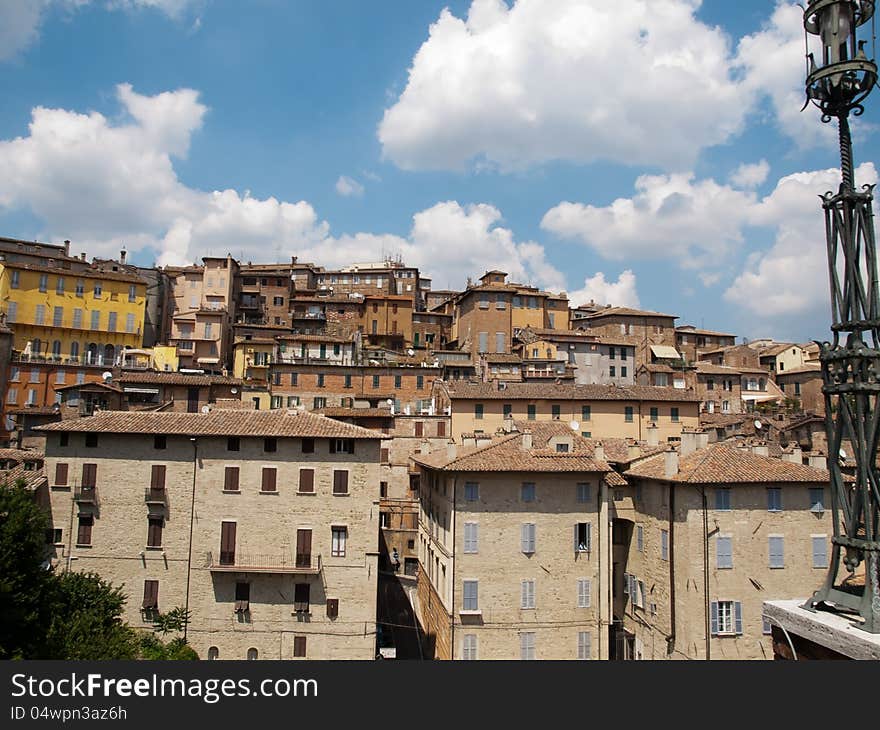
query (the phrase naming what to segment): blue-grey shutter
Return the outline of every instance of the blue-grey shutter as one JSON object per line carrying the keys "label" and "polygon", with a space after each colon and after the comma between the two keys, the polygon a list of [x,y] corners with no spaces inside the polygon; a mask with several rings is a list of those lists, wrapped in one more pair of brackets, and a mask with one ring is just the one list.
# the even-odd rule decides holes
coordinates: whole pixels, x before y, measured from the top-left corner
{"label": "blue-grey shutter", "polygon": [[784,566],[784,538],[779,536],[771,536],[769,539],[769,563],[770,567],[780,567]]}
{"label": "blue-grey shutter", "polygon": [[586,523],[586,547],[588,552],[591,551],[591,523]]}
{"label": "blue-grey shutter", "polygon": [[527,608],[529,604],[528,603],[528,581],[522,579],[521,584],[521,608]]}
{"label": "blue-grey shutter", "polygon": [[577,553],[579,549],[578,535],[578,531],[579,523],[575,523],[573,530],[573,544],[574,552]]}
{"label": "blue-grey shutter", "polygon": [[813,536],[812,542],[813,567],[827,567],[827,546],[825,537],[819,536]]}
{"label": "blue-grey shutter", "polygon": [[743,632],[742,621],[742,606],[741,602],[736,601],[738,602],[734,602],[735,616],[735,633],[740,636]]}
{"label": "blue-grey shutter", "polygon": [[529,534],[528,523],[521,524],[521,550],[524,554],[529,552]]}
{"label": "blue-grey shutter", "polygon": [[630,576],[628,573],[624,573],[623,580],[623,591],[625,595],[629,595],[630,583]]}
{"label": "blue-grey shutter", "polygon": [[711,635],[717,635],[718,633],[719,616],[718,613],[718,602],[714,601],[711,604]]}

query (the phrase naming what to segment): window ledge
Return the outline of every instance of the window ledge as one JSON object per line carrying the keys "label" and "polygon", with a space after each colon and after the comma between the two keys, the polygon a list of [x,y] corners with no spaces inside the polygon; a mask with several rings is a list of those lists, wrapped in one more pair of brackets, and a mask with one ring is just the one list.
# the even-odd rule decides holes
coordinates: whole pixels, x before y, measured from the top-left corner
{"label": "window ledge", "polygon": [[259,494],[264,495],[275,495],[275,496],[279,495],[279,491],[278,490],[272,491],[260,490]]}
{"label": "window ledge", "polygon": [[224,494],[240,494],[242,490],[229,490],[223,489],[222,492]]}
{"label": "window ledge", "polygon": [[337,497],[347,497],[351,496],[350,493],[333,493],[332,496]]}
{"label": "window ledge", "polygon": [[90,548],[93,546],[90,544],[84,544],[76,543],[75,546],[77,548]]}
{"label": "window ledge", "polygon": [[479,609],[470,610],[460,609],[459,614],[463,616],[481,616],[483,612]]}
{"label": "window ledge", "polygon": [[146,547],[145,545],[145,550],[150,551],[162,551],[165,549],[164,546],[153,546],[147,545]]}

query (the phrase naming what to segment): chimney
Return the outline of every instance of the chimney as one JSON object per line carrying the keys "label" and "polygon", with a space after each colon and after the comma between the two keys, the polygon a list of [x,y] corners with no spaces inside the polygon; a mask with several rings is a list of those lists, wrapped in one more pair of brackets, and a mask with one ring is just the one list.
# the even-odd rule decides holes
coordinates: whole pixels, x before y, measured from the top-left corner
{"label": "chimney", "polygon": [[505,433],[509,434],[515,430],[514,421],[513,416],[507,416],[503,421],[503,429]]}
{"label": "chimney", "polygon": [[764,443],[752,445],[752,454],[765,457],[769,457],[769,447]]}
{"label": "chimney", "polygon": [[477,446],[477,440],[475,435],[469,434],[462,434],[462,444],[463,448],[471,448]]}
{"label": "chimney", "polygon": [[679,454],[671,445],[664,454],[665,460],[665,478],[671,478],[677,475],[679,470]]}
{"label": "chimney", "polygon": [[427,440],[423,440],[420,445],[419,449],[421,454],[425,455],[430,453],[430,444]]}
{"label": "chimney", "polygon": [[803,464],[803,453],[800,445],[795,445],[791,453],[793,463]]}
{"label": "chimney", "polygon": [[86,252],[81,252],[80,257],[81,261],[85,262],[86,260]]}
{"label": "chimney", "polygon": [[687,428],[683,428],[681,432],[680,449],[680,455],[682,458],[687,456],[695,451],[697,447],[697,443],[696,433],[691,429]]}
{"label": "chimney", "polygon": [[127,253],[125,249],[120,250],[120,263],[125,265],[126,261],[126,257]]}
{"label": "chimney", "polygon": [[629,443],[627,446],[627,456],[628,460],[632,461],[638,458],[641,454],[641,450],[640,446],[636,443]]}
{"label": "chimney", "polygon": [[647,444],[650,446],[655,446],[659,445],[659,437],[658,428],[655,423],[651,423],[646,427],[647,437]]}
{"label": "chimney", "polygon": [[532,432],[528,429],[523,431],[522,438],[522,446],[523,450],[531,450],[533,446]]}
{"label": "chimney", "polygon": [[447,458],[451,460],[456,458],[457,453],[457,449],[456,445],[453,441],[449,441],[447,445]]}
{"label": "chimney", "polygon": [[65,239],[67,240],[64,240],[64,250],[65,256],[69,256],[70,252],[70,240]]}
{"label": "chimney", "polygon": [[605,458],[604,446],[603,446],[602,442],[597,442],[594,444],[593,459],[597,461],[604,462]]}
{"label": "chimney", "polygon": [[827,457],[817,452],[809,454],[809,466],[816,469],[827,470]]}

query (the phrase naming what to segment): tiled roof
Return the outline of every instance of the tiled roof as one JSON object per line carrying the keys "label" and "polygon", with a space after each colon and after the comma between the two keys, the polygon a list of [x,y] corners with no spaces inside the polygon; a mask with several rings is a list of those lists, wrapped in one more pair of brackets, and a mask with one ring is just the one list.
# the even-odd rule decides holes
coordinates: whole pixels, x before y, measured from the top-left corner
{"label": "tiled roof", "polygon": [[305,334],[287,334],[276,337],[280,341],[314,342],[319,343],[324,342],[352,344],[351,338],[346,338],[333,335],[325,335],[317,334],[313,335]]}
{"label": "tiled roof", "polygon": [[373,431],[332,419],[306,412],[292,412],[285,410],[259,411],[217,410],[206,414],[198,413],[115,412],[104,411],[92,417],[70,420],[37,428],[43,431],[186,435],[191,436],[290,437],[325,438],[378,439],[384,436]]}
{"label": "tiled roof", "polygon": [[7,409],[6,413],[10,415],[59,415],[59,409],[54,406],[22,406]]}
{"label": "tiled roof", "polygon": [[714,427],[718,427],[732,425],[741,424],[749,420],[754,420],[756,414],[733,414],[711,413],[700,413],[700,421],[701,425],[708,425]]}
{"label": "tiled roof", "polygon": [[60,275],[68,279],[74,279],[78,278],[120,281],[138,284],[146,285],[146,281],[139,276],[120,272],[102,271],[93,268],[83,269],[68,269],[57,266],[44,266],[13,261],[3,262],[9,268],[41,272]]}
{"label": "tiled roof", "polygon": [[794,343],[778,343],[759,351],[759,357],[775,356],[783,352],[789,348],[795,348],[800,347]]}
{"label": "tiled roof", "polygon": [[626,476],[696,484],[779,483],[826,483],[830,480],[828,470],[821,470],[775,458],[756,455],[748,451],[723,444],[716,444],[694,452],[680,459],[679,473],[670,479],[665,476],[665,456],[662,454],[637,464],[625,472]]}
{"label": "tiled roof", "polygon": [[810,373],[821,377],[821,366],[818,364],[805,364],[805,365],[787,370],[782,371],[778,371],[776,375],[777,379],[790,375],[805,374]]}
{"label": "tiled roof", "polygon": [[649,363],[642,366],[647,372],[656,373],[671,373],[675,372],[670,366],[666,364],[654,363]]}
{"label": "tiled roof", "polygon": [[694,363],[698,374],[723,375],[728,375],[735,376],[741,374],[741,370],[735,367],[722,365],[718,365],[704,361],[698,361]]}
{"label": "tiled roof", "polygon": [[[44,453],[36,450],[20,449],[0,449],[0,465],[7,468],[0,468],[0,485],[14,485],[19,479],[23,479],[28,487],[32,489],[40,485],[45,479],[43,468]],[[24,462],[30,462],[33,468],[27,469]]]}
{"label": "tiled roof", "polygon": [[721,332],[698,328],[688,325],[683,325],[675,328],[677,334],[694,334],[710,336],[727,337],[735,337],[735,334]]}
{"label": "tiled roof", "polygon": [[589,315],[588,319],[593,319],[608,316],[625,316],[654,317],[677,319],[678,315],[665,314],[659,312],[644,310],[640,310],[623,307],[609,307],[600,310],[593,314]]}
{"label": "tiled roof", "polygon": [[519,364],[522,358],[518,355],[514,354],[494,353],[487,353],[483,356],[488,364],[500,364],[504,363],[511,364]]}
{"label": "tiled roof", "polygon": [[[490,444],[474,448],[459,449],[455,457],[450,458],[445,449],[426,455],[417,454],[413,458],[415,462],[438,470],[456,472],[610,472],[611,468],[604,461],[600,462],[593,459],[594,444],[572,431],[566,425],[549,422],[528,422],[532,433],[532,449],[526,450],[522,447],[523,432],[516,431],[493,440]],[[559,453],[549,447],[548,442],[554,436],[564,436],[572,439],[572,449],[567,453]]]}
{"label": "tiled roof", "polygon": [[223,385],[240,386],[244,382],[240,379],[226,376],[190,374],[182,373],[144,371],[146,372],[134,373],[126,372],[115,379],[115,383],[146,384],[161,384],[195,386]]}
{"label": "tiled roof", "polygon": [[448,384],[449,396],[454,399],[483,400],[537,399],[560,400],[590,400],[698,402],[700,398],[691,390],[652,386],[627,386],[532,382],[528,383],[508,382],[503,389],[499,389],[497,384],[454,381]]}
{"label": "tiled roof", "polygon": [[362,417],[379,418],[377,417],[388,418],[393,418],[394,416],[389,409],[375,408],[357,408],[335,407],[327,407],[329,408],[316,409],[312,412],[332,418],[353,417],[353,418]]}

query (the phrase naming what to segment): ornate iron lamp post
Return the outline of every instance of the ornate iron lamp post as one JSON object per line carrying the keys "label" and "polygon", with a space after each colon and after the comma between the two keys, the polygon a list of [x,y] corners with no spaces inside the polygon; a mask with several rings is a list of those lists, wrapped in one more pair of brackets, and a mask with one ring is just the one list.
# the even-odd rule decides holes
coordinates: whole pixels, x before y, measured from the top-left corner
{"label": "ornate iron lamp post", "polygon": [[[863,102],[877,82],[877,66],[863,51],[867,41],[859,38],[869,26],[873,45],[874,0],[809,0],[804,13],[808,63],[806,83],[807,104],[810,100],[821,110],[823,123],[838,119],[840,141],[842,181],[837,193],[828,192],[823,197],[831,296],[833,342],[819,343],[825,402],[833,526],[832,555],[824,585],[807,601],[805,608],[854,611],[863,618],[862,629],[880,634],[880,537],[880,480],[876,463],[880,433],[880,301],[878,287],[878,264],[872,213],[873,186],[855,187],[849,116],[863,114]],[[866,583],[860,594],[835,585],[841,564],[852,573],[864,562]],[[856,469],[855,482],[845,481],[838,456],[843,439],[849,441],[855,453]],[[821,40],[821,60],[809,52],[810,34]]]}

